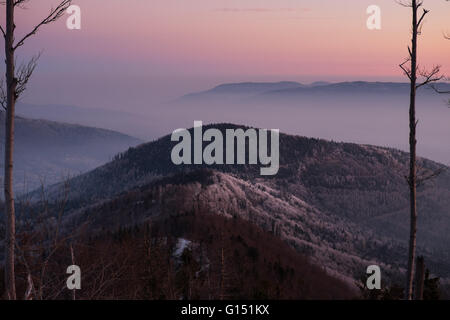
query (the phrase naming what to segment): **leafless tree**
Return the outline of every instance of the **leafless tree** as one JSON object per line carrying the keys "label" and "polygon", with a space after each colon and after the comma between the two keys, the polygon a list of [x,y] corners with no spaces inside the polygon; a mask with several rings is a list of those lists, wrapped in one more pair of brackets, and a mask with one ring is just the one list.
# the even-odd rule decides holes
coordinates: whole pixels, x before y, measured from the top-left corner
{"label": "leafless tree", "polygon": [[13,184],[13,165],[14,131],[15,104],[20,95],[23,93],[30,78],[36,66],[39,55],[31,59],[29,63],[21,65],[16,69],[15,54],[18,48],[25,44],[26,40],[37,33],[42,26],[49,24],[59,19],[70,5],[72,0],[63,0],[54,8],[50,10],[49,14],[36,24],[34,28],[15,42],[15,8],[22,8],[30,0],[7,0],[1,3],[6,6],[6,28],[0,25],[0,29],[5,41],[6,80],[0,91],[0,104],[6,110],[5,123],[5,136],[4,191],[6,216],[5,263],[5,279],[6,295],[8,299],[16,300],[15,275],[14,267],[15,265],[15,214]]}
{"label": "leafless tree", "polygon": [[418,13],[424,2],[420,0],[411,0],[409,1],[397,1],[403,6],[412,8],[412,35],[411,44],[408,48],[408,57],[404,62],[400,64],[400,67],[408,78],[410,83],[409,131],[410,160],[409,175],[407,178],[410,194],[410,230],[409,247],[408,262],[406,282],[405,299],[411,300],[413,293],[413,274],[416,250],[417,212],[417,185],[420,179],[417,174],[416,157],[416,146],[417,142],[416,135],[418,120],[416,120],[416,91],[421,87],[437,82],[443,78],[440,74],[440,67],[436,66],[430,71],[420,68],[417,61],[418,51],[418,37],[421,33],[425,16],[430,12],[424,8],[420,16]]}
{"label": "leafless tree", "polygon": [[[450,94],[450,91],[440,90],[440,89],[433,85],[432,87],[437,93],[442,94]],[[444,33],[444,38],[448,40],[450,40],[450,33],[446,32],[448,33]],[[450,98],[447,102],[447,103],[450,107]],[[450,77],[449,78],[448,76],[447,81],[450,81]],[[450,1],[450,0],[445,0],[448,2]]]}

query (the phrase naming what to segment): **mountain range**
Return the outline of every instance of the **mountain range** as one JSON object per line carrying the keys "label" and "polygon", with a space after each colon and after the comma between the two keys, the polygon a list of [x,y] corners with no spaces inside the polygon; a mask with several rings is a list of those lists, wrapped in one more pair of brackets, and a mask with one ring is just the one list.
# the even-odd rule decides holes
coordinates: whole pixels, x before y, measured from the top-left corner
{"label": "mountain range", "polygon": [[[308,85],[295,82],[284,81],[280,82],[250,82],[221,84],[209,90],[188,94],[182,97],[179,101],[188,102],[193,100],[202,99],[223,98],[223,96],[233,96],[241,98],[245,97],[255,99],[280,98],[299,98],[310,95],[349,95],[402,95],[407,94],[410,86],[409,83],[393,82],[374,82],[360,81],[332,83],[320,81],[312,83]],[[445,82],[436,84],[436,88],[440,91],[448,91],[450,88],[450,84]],[[435,94],[435,90],[430,89],[421,91],[422,93]]]}
{"label": "mountain range", "polygon": [[[185,165],[177,166],[171,162],[170,153],[175,143],[167,136],[126,150],[128,146],[123,146],[111,161],[90,171],[49,187],[45,191],[54,206],[63,195],[64,187],[68,185],[70,192],[65,206],[64,225],[67,232],[87,224],[90,233],[99,235],[117,232],[123,228],[139,228],[150,222],[166,225],[183,216],[222,217],[228,219],[242,219],[285,242],[298,253],[308,257],[313,264],[351,285],[364,274],[367,266],[373,264],[381,265],[384,280],[401,284],[405,266],[409,228],[408,186],[404,177],[408,174],[408,154],[397,149],[362,143],[344,143],[289,134],[280,134],[280,169],[275,177],[263,177],[259,175],[259,166],[249,165]],[[403,122],[397,120],[407,108],[408,85],[404,83],[379,83],[361,82],[331,83],[321,82],[305,85],[294,82],[273,83],[244,83],[220,85],[210,90],[185,96],[173,103],[168,110],[186,121],[205,119],[207,123],[213,123],[219,107],[223,116],[238,114],[242,122],[291,123],[302,132],[310,122],[323,134],[335,126],[341,130],[351,129],[344,121],[365,126],[365,131],[357,130],[359,139],[367,133],[381,137],[386,133],[391,139],[390,129],[395,130],[396,136],[401,137]],[[447,166],[425,158],[419,158],[420,175],[425,176],[440,172],[438,176],[418,188],[419,213],[418,254],[423,255],[431,272],[442,277],[445,284],[450,280],[450,251],[446,244],[450,239],[450,217],[448,213],[450,194],[450,176]],[[438,129],[440,138],[445,137],[445,132],[439,129],[446,123],[437,102],[442,98],[430,89],[424,89],[418,98],[419,114],[425,125],[419,132],[429,133]],[[222,131],[249,127],[228,123],[208,124],[204,129],[217,128]],[[423,138],[419,135],[420,147],[442,146],[441,140]],[[42,204],[41,191],[34,191],[26,195],[38,206]],[[368,119],[361,121],[354,118],[359,113]],[[449,84],[439,84],[441,90],[448,90]],[[91,154],[87,152],[76,150],[76,154]],[[322,120],[313,122],[313,116],[317,116]],[[331,133],[338,140],[346,140]],[[184,237],[189,233],[175,233]],[[391,118],[393,126],[386,125]]]}
{"label": "mountain range", "polygon": [[[187,95],[167,106],[170,117],[161,116],[161,124],[170,121],[177,127],[191,126],[194,120],[201,120],[205,123],[227,122],[266,128],[277,128],[284,132],[296,135],[315,137],[331,140],[385,146],[408,151],[408,127],[409,85],[405,83],[355,81],[351,82],[301,84],[293,82],[267,83],[237,83],[223,84],[207,90]],[[447,142],[450,131],[450,112],[448,108],[448,95],[437,94],[432,88],[424,86],[418,90],[416,113],[419,120],[417,130],[419,155],[446,164],[450,164],[450,148]],[[440,83],[436,85],[440,91],[450,91],[450,83]]]}
{"label": "mountain range", "polygon": [[[408,154],[398,150],[382,147],[344,143],[280,134],[280,170],[275,177],[263,177],[259,175],[259,166],[251,165],[198,165],[192,166],[171,164],[170,155],[173,144],[169,135],[131,149],[116,156],[114,160],[94,170],[69,180],[70,191],[65,218],[67,229],[89,221],[90,229],[95,233],[127,226],[139,225],[153,219],[190,213],[219,215],[230,218],[235,217],[249,221],[261,228],[276,235],[298,251],[311,257],[314,263],[324,268],[331,274],[352,283],[362,275],[369,264],[379,264],[385,277],[395,281],[403,272],[406,259],[408,232],[408,188],[404,177],[407,173]],[[418,234],[419,254],[424,255],[430,270],[444,278],[450,277],[450,251],[446,244],[450,239],[450,216],[448,212],[450,193],[450,175],[444,165],[425,159],[420,159],[421,174],[426,175],[441,171],[437,178],[419,187],[419,229]],[[56,200],[60,195],[62,184],[51,186],[47,191],[50,199]],[[230,124],[217,124],[204,127],[213,127],[223,131],[230,128],[246,128]],[[29,196],[39,201],[39,195],[35,193]]]}

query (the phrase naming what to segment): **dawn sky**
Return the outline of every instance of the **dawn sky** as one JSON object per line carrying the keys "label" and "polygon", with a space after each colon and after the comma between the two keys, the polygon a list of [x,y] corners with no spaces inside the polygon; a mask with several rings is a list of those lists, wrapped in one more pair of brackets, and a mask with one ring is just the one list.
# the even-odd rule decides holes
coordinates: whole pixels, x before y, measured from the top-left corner
{"label": "dawn sky", "polygon": [[[68,30],[65,26],[66,17],[54,25],[45,28],[19,51],[19,58],[25,59],[35,52],[45,49],[24,101],[36,103],[60,103],[84,106],[142,111],[154,104],[190,91],[201,90],[223,82],[289,80],[308,82],[319,80],[403,80],[398,65],[406,55],[406,49],[410,36],[410,10],[400,6],[393,0],[349,0],[345,1],[325,0],[307,1],[293,0],[74,0],[82,8],[82,30]],[[426,20],[420,43],[420,60],[423,65],[442,64],[444,73],[450,74],[450,42],[443,39],[443,32],[450,29],[450,4],[442,0],[425,0],[425,6],[431,11]],[[18,11],[17,19],[18,33],[25,32],[58,1],[54,0],[30,1],[29,10]],[[381,6],[382,30],[372,32],[366,28],[366,8],[373,4]],[[1,19],[4,24],[4,11],[2,7]]]}

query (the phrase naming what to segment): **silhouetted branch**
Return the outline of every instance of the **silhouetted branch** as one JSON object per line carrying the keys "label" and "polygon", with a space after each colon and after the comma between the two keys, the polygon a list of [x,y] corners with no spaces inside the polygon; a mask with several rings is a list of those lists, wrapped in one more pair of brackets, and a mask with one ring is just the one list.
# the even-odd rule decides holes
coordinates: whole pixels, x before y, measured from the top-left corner
{"label": "silhouetted branch", "polygon": [[[59,19],[64,13],[70,5],[72,0],[63,0],[55,9],[51,9],[50,14],[46,17],[38,24],[36,25],[32,31],[27,34],[19,41],[17,43],[13,48],[13,50],[17,50],[16,49],[24,44],[25,40],[34,35],[35,35],[42,26],[49,24]],[[18,0],[15,2],[20,1],[18,2],[23,2],[23,0]]]}
{"label": "silhouetted branch", "polygon": [[27,84],[33,73],[37,65],[37,62],[40,57],[40,52],[39,54],[31,58],[31,60],[27,63],[21,64],[18,69],[16,73],[17,82],[16,93],[16,100],[26,89]]}
{"label": "silhouetted branch", "polygon": [[6,93],[5,82],[3,78],[1,79],[0,80],[0,104],[2,108],[6,111],[7,109],[7,95]]}
{"label": "silhouetted branch", "polygon": [[[407,7],[411,7],[412,9],[413,5],[411,1],[408,1],[396,0],[397,3],[402,6]],[[422,7],[423,1],[418,1],[416,5],[416,8],[419,8],[421,5]]]}
{"label": "silhouetted branch", "polygon": [[444,75],[440,75],[440,66],[436,65],[431,71],[422,70],[418,70],[419,75],[425,78],[425,80],[421,83],[417,85],[416,84],[416,89],[428,84],[440,81],[440,80],[444,79]]}
{"label": "silhouetted branch", "polygon": [[22,8],[24,8],[23,5],[30,0],[17,0],[15,1],[14,2],[14,6]]}
{"label": "silhouetted branch", "polygon": [[442,167],[436,170],[419,175],[418,174],[417,181],[417,186],[419,186],[428,181],[435,178],[445,171],[447,169],[444,167]]}
{"label": "silhouetted branch", "polygon": [[[17,1],[13,1],[13,5],[20,8],[25,9],[25,7],[23,6],[25,3],[31,1],[29,0],[15,0]],[[5,1],[0,1],[0,4],[3,5],[5,4]]]}
{"label": "silhouetted branch", "polygon": [[450,94],[450,91],[445,91],[439,90],[434,84],[429,86],[436,92],[440,94]]}
{"label": "silhouetted branch", "polygon": [[[430,13],[429,12],[429,10],[423,9],[423,11],[422,15],[419,20],[417,24],[417,25],[420,29],[421,24],[422,24],[424,17],[425,19],[426,14]],[[420,30],[419,33],[420,35]]]}
{"label": "silhouetted branch", "polygon": [[[423,23],[425,16],[431,11],[424,9],[422,14],[418,20],[417,24],[416,24],[418,32],[418,36],[421,32],[421,27]],[[413,6],[412,1],[405,1],[397,0],[396,2],[402,6],[412,8]],[[418,9],[423,5],[423,1],[418,1],[416,4],[416,9]],[[410,53],[411,55],[411,50]]]}
{"label": "silhouetted branch", "polygon": [[[405,67],[405,64],[411,61],[411,59],[409,58],[404,61],[404,62],[399,65],[400,67],[404,72],[407,77],[411,80],[412,80],[411,75],[411,70],[409,68]],[[411,53],[410,48],[408,46],[408,49],[411,55]]]}

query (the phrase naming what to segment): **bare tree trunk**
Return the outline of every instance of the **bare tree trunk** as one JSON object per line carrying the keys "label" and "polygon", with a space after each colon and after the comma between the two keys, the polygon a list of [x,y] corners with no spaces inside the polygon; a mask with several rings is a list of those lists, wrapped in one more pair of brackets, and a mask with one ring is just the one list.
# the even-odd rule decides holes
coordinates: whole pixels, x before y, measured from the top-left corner
{"label": "bare tree trunk", "polygon": [[413,19],[412,20],[412,45],[410,54],[411,58],[410,81],[410,97],[409,120],[409,127],[410,131],[409,135],[410,155],[409,185],[410,191],[410,229],[409,250],[405,297],[408,301],[412,299],[413,289],[413,274],[415,258],[416,244],[417,219],[416,188],[417,183],[416,168],[416,130],[417,124],[415,110],[417,71],[417,35],[418,31],[417,14],[417,5],[416,0],[412,0]]}
{"label": "bare tree trunk", "polygon": [[5,150],[4,173],[4,192],[6,212],[5,266],[5,280],[6,292],[9,299],[16,300],[15,277],[15,213],[13,187],[13,161],[14,139],[14,119],[17,81],[15,77],[14,46],[14,0],[6,0],[6,28],[5,47],[6,69],[7,103],[7,107],[5,121]]}
{"label": "bare tree trunk", "polygon": [[423,300],[424,282],[425,274],[425,270],[424,257],[420,255],[417,259],[416,276],[415,301],[416,300]]}
{"label": "bare tree trunk", "polygon": [[4,179],[4,193],[6,213],[5,218],[6,226],[5,253],[5,284],[7,297],[12,300],[16,300],[15,277],[14,269],[15,265],[15,212],[13,186],[13,165],[14,143],[14,130],[15,104],[18,97],[26,88],[26,86],[35,68],[39,55],[31,59],[29,63],[19,68],[18,76],[15,72],[15,60],[14,56],[16,49],[22,46],[26,40],[36,34],[41,27],[49,24],[59,19],[64,13],[70,5],[72,0],[61,0],[60,4],[57,6],[28,33],[14,45],[14,34],[15,30],[14,15],[15,7],[24,3],[24,0],[8,0],[2,1],[6,6],[6,31],[0,25],[0,30],[5,40],[6,85],[6,96],[2,87],[1,104],[6,110],[5,123],[5,146]]}

